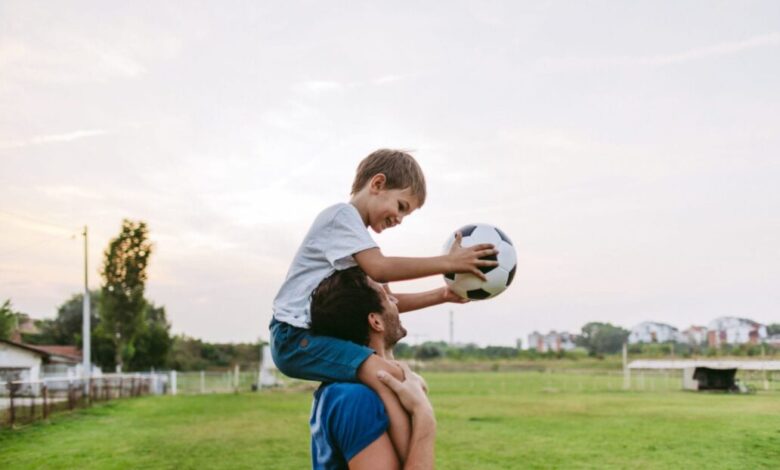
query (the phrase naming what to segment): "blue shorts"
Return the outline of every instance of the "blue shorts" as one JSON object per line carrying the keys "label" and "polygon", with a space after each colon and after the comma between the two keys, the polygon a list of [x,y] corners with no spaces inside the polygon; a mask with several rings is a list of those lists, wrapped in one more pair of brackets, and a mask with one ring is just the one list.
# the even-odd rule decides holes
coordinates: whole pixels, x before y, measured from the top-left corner
{"label": "blue shorts", "polygon": [[357,382],[357,371],[362,363],[374,353],[373,349],[349,341],[327,336],[313,335],[310,330],[296,327],[274,319],[270,323],[272,357],[278,369],[287,376],[300,379],[329,382]]}

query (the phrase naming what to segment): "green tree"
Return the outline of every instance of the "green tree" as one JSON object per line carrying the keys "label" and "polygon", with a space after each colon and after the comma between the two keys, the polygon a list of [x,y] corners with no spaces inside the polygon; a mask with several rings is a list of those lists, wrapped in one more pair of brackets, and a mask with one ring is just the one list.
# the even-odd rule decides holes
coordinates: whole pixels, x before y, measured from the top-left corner
{"label": "green tree", "polygon": [[146,306],[144,295],[145,283],[147,279],[147,268],[153,245],[148,241],[148,229],[146,223],[140,221],[136,222],[124,219],[119,235],[111,241],[106,250],[102,273],[104,283],[101,290],[101,300],[99,306],[101,329],[113,341],[115,349],[115,363],[120,369],[125,362],[129,362],[135,354],[135,341],[144,327],[144,313]]}
{"label": "green tree", "polygon": [[780,335],[780,323],[774,323],[767,326],[767,331],[768,335]]}
{"label": "green tree", "polygon": [[[81,347],[82,341],[83,293],[74,294],[59,307],[56,318],[52,320],[41,320],[36,323],[41,333],[35,335],[23,335],[25,342],[32,344],[47,344],[70,345]],[[90,294],[90,313],[91,324],[94,329],[99,323],[97,308],[101,291],[93,290]]]}
{"label": "green tree", "polygon": [[4,301],[2,305],[0,305],[0,339],[8,340],[17,327],[18,323],[18,313],[13,310],[10,299]]}
{"label": "green tree", "polygon": [[142,370],[152,368],[161,368],[167,366],[172,344],[172,340],[170,336],[170,325],[167,320],[164,306],[159,307],[147,302],[144,312],[142,329],[138,333],[135,343],[135,354],[130,360],[130,369],[135,370]]}
{"label": "green tree", "polygon": [[629,331],[609,323],[594,322],[590,322],[582,327],[582,332],[578,340],[578,345],[586,348],[591,356],[599,356],[605,354],[609,354],[616,353],[620,351],[629,334]]}

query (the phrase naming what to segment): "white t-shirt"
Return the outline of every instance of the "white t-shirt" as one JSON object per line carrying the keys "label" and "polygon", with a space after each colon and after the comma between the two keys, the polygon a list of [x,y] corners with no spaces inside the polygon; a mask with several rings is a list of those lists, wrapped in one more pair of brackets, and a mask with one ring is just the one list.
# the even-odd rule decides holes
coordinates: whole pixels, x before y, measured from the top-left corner
{"label": "white t-shirt", "polygon": [[324,210],[316,218],[295,255],[285,280],[273,302],[274,317],[279,321],[301,328],[309,328],[310,320],[310,295],[320,282],[336,270],[342,270],[358,265],[352,256],[357,253],[377,246],[368,231],[357,209],[349,203],[339,203]]}

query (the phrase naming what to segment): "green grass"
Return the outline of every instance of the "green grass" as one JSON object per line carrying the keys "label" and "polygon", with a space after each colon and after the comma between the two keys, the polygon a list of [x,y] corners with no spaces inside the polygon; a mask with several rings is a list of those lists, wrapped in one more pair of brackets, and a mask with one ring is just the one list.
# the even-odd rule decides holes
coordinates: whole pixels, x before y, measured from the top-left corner
{"label": "green grass", "polygon": [[[743,396],[672,391],[620,392],[619,379],[561,374],[488,372],[484,373],[426,373],[438,419],[437,464],[441,469],[523,468],[778,468],[780,461],[780,394],[774,392]],[[139,398],[108,403],[16,430],[0,430],[0,467],[5,468],[239,468],[288,469],[309,467],[308,416],[311,390],[235,394]]]}

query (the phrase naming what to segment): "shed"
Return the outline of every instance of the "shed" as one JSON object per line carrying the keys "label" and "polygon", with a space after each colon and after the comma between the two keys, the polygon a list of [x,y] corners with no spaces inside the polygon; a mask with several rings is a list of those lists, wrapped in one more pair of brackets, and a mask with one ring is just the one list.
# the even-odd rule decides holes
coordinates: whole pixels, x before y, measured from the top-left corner
{"label": "shed", "polygon": [[42,373],[48,367],[47,374],[55,370],[61,370],[69,375],[79,376],[81,368],[81,352],[73,346],[49,346],[31,345],[0,339],[0,381],[4,382],[8,380],[21,381],[36,381],[41,379]]}
{"label": "shed", "polygon": [[27,381],[39,379],[42,365],[44,360],[48,355],[46,352],[31,348],[23,344],[0,339],[0,382],[23,380]]}
{"label": "shed", "polygon": [[[639,370],[682,370],[682,387],[687,390],[733,390],[736,386],[735,376],[738,370],[753,371],[780,371],[780,361],[773,360],[647,360],[637,360],[631,362],[628,366],[627,374]],[[769,383],[764,383],[766,388]]]}

